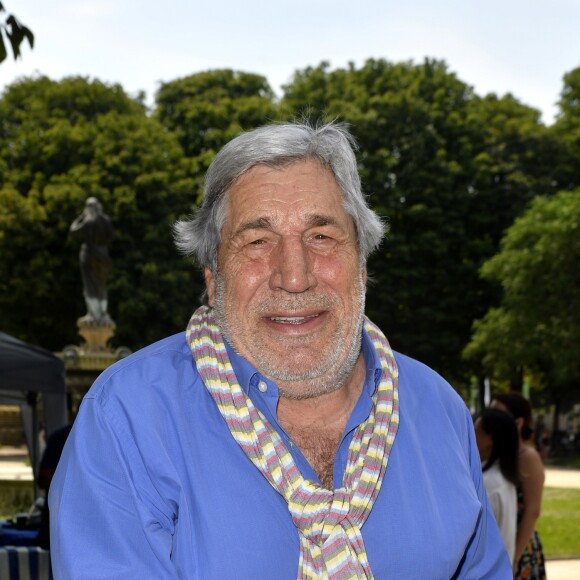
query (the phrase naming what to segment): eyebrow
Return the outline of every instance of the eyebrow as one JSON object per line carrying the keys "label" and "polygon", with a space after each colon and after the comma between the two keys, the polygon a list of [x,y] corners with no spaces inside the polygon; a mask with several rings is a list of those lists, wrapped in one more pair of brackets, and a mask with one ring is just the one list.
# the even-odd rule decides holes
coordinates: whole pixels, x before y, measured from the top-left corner
{"label": "eyebrow", "polygon": [[[268,217],[260,217],[258,218],[244,223],[239,226],[233,236],[237,236],[247,231],[260,229],[265,230],[274,230],[272,223]],[[330,216],[317,214],[313,214],[306,217],[306,228],[315,227],[319,227],[331,225],[337,225],[336,219]]]}
{"label": "eyebrow", "polygon": [[243,223],[238,227],[234,233],[234,237],[242,234],[247,231],[259,229],[264,229],[269,230],[273,229],[271,223],[269,219],[265,217],[261,217],[254,220],[247,222]]}
{"label": "eyebrow", "polygon": [[337,222],[335,218],[330,216],[315,214],[308,216],[307,223],[309,227],[317,227],[331,225],[337,225]]}

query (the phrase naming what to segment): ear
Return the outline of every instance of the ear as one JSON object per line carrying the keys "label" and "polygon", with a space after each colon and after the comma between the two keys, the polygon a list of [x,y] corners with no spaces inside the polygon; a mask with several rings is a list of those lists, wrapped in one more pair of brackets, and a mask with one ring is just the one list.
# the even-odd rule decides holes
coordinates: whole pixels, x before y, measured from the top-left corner
{"label": "ear", "polygon": [[367,271],[366,262],[362,270],[362,277],[363,283],[366,289],[367,281]]}
{"label": "ear", "polygon": [[524,419],[521,417],[514,420],[518,429],[518,432],[521,432],[522,428],[524,424]]}
{"label": "ear", "polygon": [[212,272],[209,268],[205,268],[204,272],[204,276],[206,285],[206,289],[208,298],[208,305],[213,308],[214,305],[214,300],[215,296],[216,284],[215,278]]}

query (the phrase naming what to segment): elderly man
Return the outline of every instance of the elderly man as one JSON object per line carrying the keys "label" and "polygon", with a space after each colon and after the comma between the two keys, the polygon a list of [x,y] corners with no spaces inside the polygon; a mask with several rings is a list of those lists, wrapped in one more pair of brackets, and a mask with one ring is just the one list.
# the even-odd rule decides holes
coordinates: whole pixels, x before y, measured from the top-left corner
{"label": "elderly man", "polygon": [[471,418],[461,400],[441,377],[416,361],[392,352],[382,332],[364,316],[367,255],[380,243],[384,226],[364,201],[349,133],[339,126],[280,125],[261,128],[237,137],[220,151],[207,172],[203,204],[192,220],[175,226],[179,248],[195,256],[204,269],[208,303],[195,311],[186,331],[141,350],[105,371],[85,398],[51,488],[52,556],[56,578],[253,579],[328,578],[333,579],[384,578],[402,579],[511,578],[511,567],[485,496]]}

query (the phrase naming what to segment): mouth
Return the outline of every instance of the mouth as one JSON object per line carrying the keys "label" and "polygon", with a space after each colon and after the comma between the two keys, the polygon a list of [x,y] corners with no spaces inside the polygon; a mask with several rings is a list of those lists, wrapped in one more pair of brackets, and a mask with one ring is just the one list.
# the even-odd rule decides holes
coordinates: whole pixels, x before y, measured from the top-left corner
{"label": "mouth", "polygon": [[267,319],[275,323],[280,324],[299,325],[304,324],[310,321],[319,317],[319,314],[311,314],[313,315],[301,316],[275,316],[267,317]]}

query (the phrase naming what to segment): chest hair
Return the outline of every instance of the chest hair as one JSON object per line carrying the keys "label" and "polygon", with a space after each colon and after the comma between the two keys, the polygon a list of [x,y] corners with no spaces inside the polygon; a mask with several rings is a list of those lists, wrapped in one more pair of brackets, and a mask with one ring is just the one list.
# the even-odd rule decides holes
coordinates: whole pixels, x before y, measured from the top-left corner
{"label": "chest hair", "polygon": [[324,487],[331,490],[334,488],[333,479],[334,461],[341,437],[343,431],[322,429],[299,429],[294,427],[287,430],[290,435],[310,464],[319,478]]}

